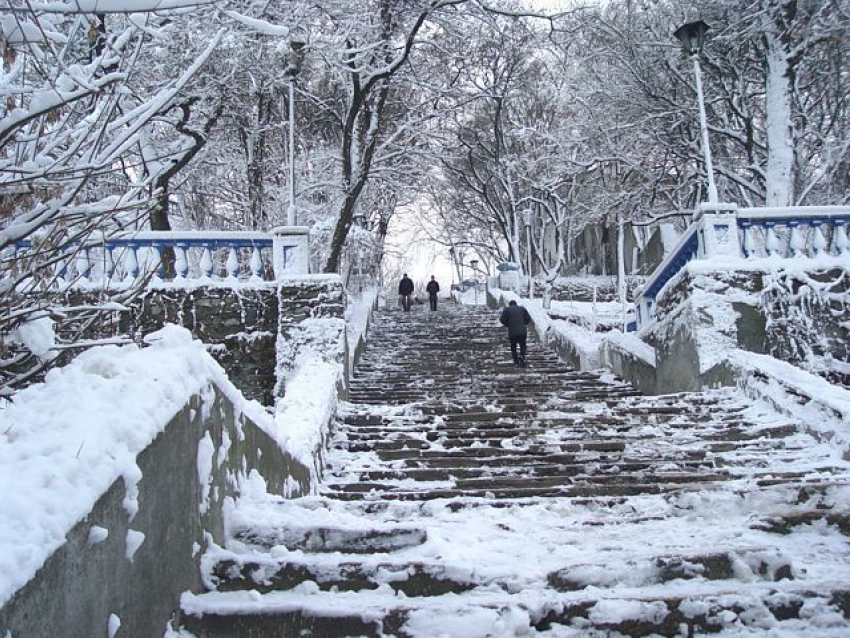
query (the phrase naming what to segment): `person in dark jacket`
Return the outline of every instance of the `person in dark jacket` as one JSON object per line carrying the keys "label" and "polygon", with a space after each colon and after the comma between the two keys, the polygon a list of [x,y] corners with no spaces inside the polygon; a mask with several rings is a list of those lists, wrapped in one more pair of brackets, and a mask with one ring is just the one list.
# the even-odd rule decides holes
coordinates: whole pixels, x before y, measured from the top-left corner
{"label": "person in dark jacket", "polygon": [[412,298],[412,294],[414,291],[414,285],[412,280],[408,277],[407,273],[404,273],[398,287],[398,291],[401,298],[404,311],[409,311],[411,306]]}
{"label": "person in dark jacket", "polygon": [[[525,367],[526,363],[527,339],[527,326],[531,321],[531,317],[524,307],[517,305],[516,300],[511,300],[508,305],[502,312],[500,318],[500,323],[508,328],[508,333],[513,361],[515,365]],[[517,352],[517,346],[519,346],[519,356]]]}
{"label": "person in dark jacket", "polygon": [[430,280],[426,287],[426,291],[428,292],[429,296],[430,307],[431,311],[437,311],[437,295],[440,289],[440,287],[434,276],[432,275]]}

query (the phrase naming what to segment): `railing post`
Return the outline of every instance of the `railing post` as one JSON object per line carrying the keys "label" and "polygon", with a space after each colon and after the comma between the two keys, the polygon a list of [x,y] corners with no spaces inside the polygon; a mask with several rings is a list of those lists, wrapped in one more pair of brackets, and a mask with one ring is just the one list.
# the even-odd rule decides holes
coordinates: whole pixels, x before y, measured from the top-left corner
{"label": "railing post", "polygon": [[274,275],[277,281],[286,275],[301,275],[309,273],[309,228],[304,226],[284,226],[272,229],[273,243],[272,251]]}
{"label": "railing post", "polygon": [[697,213],[697,219],[699,223],[697,258],[710,258],[718,255],[740,257],[742,253],[738,236],[736,204],[704,204]]}

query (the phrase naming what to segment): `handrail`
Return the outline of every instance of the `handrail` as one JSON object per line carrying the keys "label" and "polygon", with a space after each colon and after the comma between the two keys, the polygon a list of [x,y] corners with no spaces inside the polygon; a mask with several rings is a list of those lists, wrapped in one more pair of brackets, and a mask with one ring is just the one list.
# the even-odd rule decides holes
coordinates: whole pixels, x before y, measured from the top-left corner
{"label": "handrail", "polygon": [[[286,232],[271,234],[253,231],[140,231],[130,234],[118,235],[98,240],[93,238],[68,246],[68,257],[57,264],[56,273],[60,282],[102,283],[132,280],[149,275],[164,280],[166,276],[163,250],[173,251],[173,280],[198,279],[220,279],[235,281],[241,278],[252,281],[275,279],[282,273],[303,274],[294,268],[300,266],[293,258],[299,242]],[[29,240],[21,240],[14,245],[15,258],[22,251],[32,251],[38,244]],[[296,235],[307,237],[302,232]]]}
{"label": "handrail", "polygon": [[688,227],[680,238],[676,245],[647,279],[641,288],[642,294],[649,293],[654,296],[675,274],[686,263],[696,256],[698,245],[698,225],[695,221]]}

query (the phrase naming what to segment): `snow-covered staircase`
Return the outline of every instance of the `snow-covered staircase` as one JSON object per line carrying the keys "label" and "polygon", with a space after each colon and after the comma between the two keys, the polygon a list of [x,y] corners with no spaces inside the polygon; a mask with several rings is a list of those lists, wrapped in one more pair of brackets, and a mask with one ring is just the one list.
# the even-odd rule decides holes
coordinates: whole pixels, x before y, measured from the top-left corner
{"label": "snow-covered staircase", "polygon": [[609,375],[574,372],[535,342],[530,345],[529,368],[514,368],[495,311],[449,305],[436,312],[380,312],[351,386],[350,402],[341,406],[321,495],[293,500],[265,496],[243,499],[232,515],[231,543],[202,557],[207,593],[184,595],[182,625],[195,636],[458,636],[674,636],[723,631],[728,635],[850,635],[850,464],[789,421],[729,390],[646,398]]}

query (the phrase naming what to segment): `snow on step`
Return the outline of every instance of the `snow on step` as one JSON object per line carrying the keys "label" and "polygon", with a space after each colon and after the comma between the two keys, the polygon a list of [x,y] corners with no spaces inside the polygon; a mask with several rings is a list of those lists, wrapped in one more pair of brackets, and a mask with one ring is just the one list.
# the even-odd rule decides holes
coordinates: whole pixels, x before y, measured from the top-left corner
{"label": "snow on step", "polygon": [[610,375],[571,371],[537,343],[530,344],[530,367],[521,370],[510,365],[506,338],[494,324],[497,312],[448,306],[435,323],[427,313],[383,312],[376,318],[364,356],[352,379],[350,402],[341,405],[321,494],[294,500],[258,494],[242,499],[230,514],[231,539],[226,549],[214,548],[202,558],[206,593],[183,596],[183,625],[197,636],[338,636],[459,637],[493,636],[686,635],[727,630],[729,635],[765,634],[838,636],[850,632],[850,514],[850,463],[785,419],[729,390],[646,398]]}

